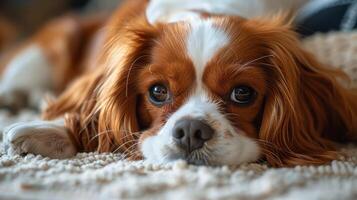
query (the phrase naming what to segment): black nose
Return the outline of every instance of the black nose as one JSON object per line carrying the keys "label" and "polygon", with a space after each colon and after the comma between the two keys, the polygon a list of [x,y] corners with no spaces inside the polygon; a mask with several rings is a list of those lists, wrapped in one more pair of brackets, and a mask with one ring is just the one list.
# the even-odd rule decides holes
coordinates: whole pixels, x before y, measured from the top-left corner
{"label": "black nose", "polygon": [[206,123],[200,120],[190,119],[183,119],[175,123],[175,125],[173,131],[173,136],[174,140],[180,147],[184,149],[189,153],[193,151],[202,147],[206,141],[210,140],[214,134],[214,130]]}

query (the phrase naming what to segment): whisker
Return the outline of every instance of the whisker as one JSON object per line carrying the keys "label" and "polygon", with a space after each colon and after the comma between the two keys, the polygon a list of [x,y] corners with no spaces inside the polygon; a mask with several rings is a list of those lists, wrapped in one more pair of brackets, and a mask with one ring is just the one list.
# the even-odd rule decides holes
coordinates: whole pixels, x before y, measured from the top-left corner
{"label": "whisker", "polygon": [[98,133],[91,138],[88,142],[89,143],[93,141],[95,139],[101,135],[106,134],[110,132],[114,132],[111,130],[107,130],[109,131],[103,131],[99,133]]}
{"label": "whisker", "polygon": [[[87,126],[91,123],[93,123],[93,120],[95,116],[96,118],[96,113],[98,112],[96,112],[88,118],[83,120],[85,121],[85,122],[81,129],[78,133],[79,134],[83,133],[83,130],[84,132],[86,128],[87,130]],[[87,134],[89,133],[86,133],[88,138],[89,138],[91,137]],[[95,121],[97,121],[96,119]]]}
{"label": "whisker", "polygon": [[257,143],[263,143],[263,145],[268,145],[273,148],[275,149],[279,149],[278,148],[274,143],[264,140],[260,139],[255,139],[259,142]]}
{"label": "whisker", "polygon": [[129,158],[131,158],[132,155],[138,154],[138,149],[135,149],[142,143],[136,142],[138,143],[135,143],[128,148],[122,153],[124,156],[124,157]]}
{"label": "whisker", "polygon": [[249,65],[255,62],[265,58],[274,57],[274,55],[272,54],[268,55],[266,55],[252,60],[245,63],[246,64],[241,65],[241,67],[244,67]]}
{"label": "whisker", "polygon": [[[264,154],[268,154],[273,156],[276,160],[278,160],[279,163],[282,164],[282,162],[279,155],[274,152],[274,149],[278,149],[278,147],[276,147],[276,145],[270,142],[259,139],[257,139],[258,143],[261,143],[263,147],[262,150]],[[268,147],[273,149],[273,150],[266,148]]]}
{"label": "whisker", "polygon": [[141,56],[140,56],[133,61],[129,68],[128,73],[126,79],[126,83],[125,87],[126,85],[125,89],[126,88],[125,92],[125,96],[128,97],[129,81],[130,76],[131,72],[134,67],[135,63],[142,58],[145,57],[150,56],[148,55],[143,55]]}
{"label": "whisker", "polygon": [[119,145],[113,152],[114,153],[115,153],[123,147],[126,147],[124,146],[130,143],[135,142],[138,140],[136,139],[132,139],[130,140],[129,140],[125,142],[124,143]]}
{"label": "whisker", "polygon": [[278,162],[278,163],[282,165],[283,163],[280,158],[277,154],[271,151],[266,149],[262,149],[262,150],[264,154],[268,154],[274,157]]}
{"label": "whisker", "polygon": [[255,63],[259,65],[264,65],[272,67],[275,67],[275,65],[268,63],[262,63],[258,62],[260,63]]}
{"label": "whisker", "polygon": [[203,149],[203,152],[206,158],[206,163],[209,164],[210,164],[210,162],[212,154],[212,150],[206,145]]}
{"label": "whisker", "polygon": [[120,130],[120,132],[122,132],[126,133],[130,135],[140,136],[141,131],[132,132],[124,130]]}
{"label": "whisker", "polygon": [[166,161],[169,156],[168,152],[165,153],[164,152],[161,158],[161,162],[164,163],[165,159]]}

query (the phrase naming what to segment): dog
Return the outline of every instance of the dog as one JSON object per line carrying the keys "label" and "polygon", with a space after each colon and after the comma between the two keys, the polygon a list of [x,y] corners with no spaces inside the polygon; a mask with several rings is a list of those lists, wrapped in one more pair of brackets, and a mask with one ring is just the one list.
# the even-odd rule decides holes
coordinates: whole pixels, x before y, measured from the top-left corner
{"label": "dog", "polygon": [[0,89],[0,102],[4,107],[17,108],[25,106],[40,107],[42,95],[51,90],[60,95],[55,99],[48,99],[47,106],[43,111],[43,120],[13,124],[4,131],[5,152],[10,155],[37,154],[53,158],[70,158],[78,152],[119,152],[130,159],[143,159],[151,163],[166,163],[179,159],[198,165],[234,165],[265,160],[273,167],[288,167],[298,165],[314,165],[327,163],[340,156],[335,144],[343,142],[355,142],[357,137],[357,93],[347,87],[347,76],[342,72],[318,61],[314,56],[303,49],[288,17],[282,14],[270,16],[245,18],[240,15],[239,5],[234,0],[197,2],[153,0],[131,0],[125,2],[111,17],[87,18],[68,16],[51,22],[25,44],[6,65]]}

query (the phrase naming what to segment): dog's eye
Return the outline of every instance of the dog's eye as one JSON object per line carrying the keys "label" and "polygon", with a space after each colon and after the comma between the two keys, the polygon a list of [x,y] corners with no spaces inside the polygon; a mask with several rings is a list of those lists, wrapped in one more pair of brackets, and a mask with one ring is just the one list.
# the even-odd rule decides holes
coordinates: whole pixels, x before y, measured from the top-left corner
{"label": "dog's eye", "polygon": [[256,93],[254,89],[248,86],[239,86],[235,88],[234,88],[232,92],[230,97],[231,101],[232,101],[241,105],[246,105],[252,103],[256,95]]}
{"label": "dog's eye", "polygon": [[151,102],[152,103],[157,106],[160,106],[170,101],[170,94],[168,90],[164,85],[158,84],[157,85],[153,85],[149,90],[149,99]]}

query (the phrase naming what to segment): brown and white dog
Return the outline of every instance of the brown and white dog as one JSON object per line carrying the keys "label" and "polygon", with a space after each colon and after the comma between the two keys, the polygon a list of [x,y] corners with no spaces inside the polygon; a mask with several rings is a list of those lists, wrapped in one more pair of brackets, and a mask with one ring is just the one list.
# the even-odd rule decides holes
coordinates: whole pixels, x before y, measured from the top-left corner
{"label": "brown and white dog", "polygon": [[6,66],[0,88],[1,105],[11,107],[24,105],[24,98],[28,105],[37,107],[44,93],[52,89],[61,95],[56,100],[50,101],[43,113],[43,121],[17,123],[7,128],[4,133],[5,151],[11,155],[16,154],[33,153],[55,158],[65,158],[73,156],[78,152],[98,151],[103,152],[120,152],[131,159],[143,159],[155,163],[165,163],[178,159],[184,159],[193,164],[219,165],[226,164],[233,165],[265,159],[273,166],[292,166],[300,164],[322,164],[330,161],[338,156],[335,146],[336,142],[357,141],[357,96],[355,92],[342,86],[337,80],[347,78],[344,74],[319,62],[312,55],[301,48],[296,34],[292,31],[287,18],[283,16],[252,18],[242,18],[238,4],[232,0],[217,1],[211,0],[201,1],[129,0],[110,18],[83,19],[73,16],[62,18],[51,23],[36,35],[16,53]]}

